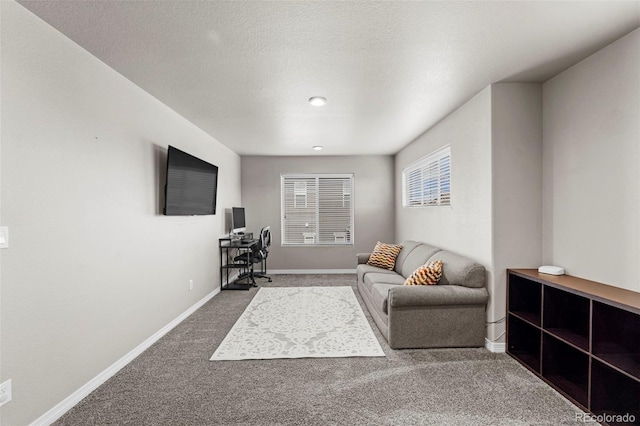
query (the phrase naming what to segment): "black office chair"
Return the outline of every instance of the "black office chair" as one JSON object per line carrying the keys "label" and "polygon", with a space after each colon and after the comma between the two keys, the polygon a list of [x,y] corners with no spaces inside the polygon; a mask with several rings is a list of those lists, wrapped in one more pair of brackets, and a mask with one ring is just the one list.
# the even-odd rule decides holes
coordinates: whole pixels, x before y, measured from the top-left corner
{"label": "black office chair", "polygon": [[[267,226],[262,228],[258,242],[251,247],[251,251],[248,255],[245,253],[239,255],[234,258],[234,262],[246,265],[249,277],[253,286],[258,286],[254,278],[265,278],[272,283],[272,279],[266,275],[266,260],[268,256],[270,244],[271,244],[270,226]],[[254,264],[261,263],[260,272],[254,272]]]}
{"label": "black office chair", "polygon": [[261,263],[261,268],[260,272],[254,272],[253,276],[259,278],[264,278],[268,279],[268,282],[272,282],[272,278],[266,275],[267,271],[267,260],[271,243],[270,226],[266,226],[261,229],[260,233],[259,246],[259,255],[260,261],[255,263]]}

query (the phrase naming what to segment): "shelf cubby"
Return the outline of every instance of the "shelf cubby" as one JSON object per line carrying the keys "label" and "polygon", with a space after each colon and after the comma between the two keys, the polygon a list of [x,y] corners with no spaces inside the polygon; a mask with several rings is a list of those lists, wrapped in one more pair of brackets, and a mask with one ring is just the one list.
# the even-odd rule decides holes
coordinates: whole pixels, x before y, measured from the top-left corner
{"label": "shelf cubby", "polygon": [[536,372],[540,373],[540,358],[541,330],[525,321],[511,314],[508,317],[508,343],[509,341],[508,351],[510,354]]}
{"label": "shelf cubby", "polygon": [[[594,414],[609,417],[609,419],[604,419],[609,425],[620,424],[640,424],[640,382],[618,371],[595,359],[592,362],[592,372],[591,387],[592,391],[591,408]],[[633,418],[633,422],[628,421]]]}
{"label": "shelf cubby", "polygon": [[558,337],[586,351],[589,351],[589,332],[590,300],[582,296],[552,287],[545,286],[544,290],[543,307],[543,328]]}
{"label": "shelf cubby", "polygon": [[593,307],[593,344],[592,353],[601,360],[628,373],[636,378],[640,378],[640,316],[625,310],[596,301]]}
{"label": "shelf cubby", "polygon": [[541,326],[541,307],[542,287],[539,283],[531,281],[515,275],[509,275],[508,287],[509,285],[508,296],[509,312],[513,313],[521,318],[526,320],[537,326]]}
{"label": "shelf cubby", "polygon": [[588,388],[589,358],[588,354],[568,345],[546,333],[543,335],[542,376],[573,400],[584,407],[588,407]]}

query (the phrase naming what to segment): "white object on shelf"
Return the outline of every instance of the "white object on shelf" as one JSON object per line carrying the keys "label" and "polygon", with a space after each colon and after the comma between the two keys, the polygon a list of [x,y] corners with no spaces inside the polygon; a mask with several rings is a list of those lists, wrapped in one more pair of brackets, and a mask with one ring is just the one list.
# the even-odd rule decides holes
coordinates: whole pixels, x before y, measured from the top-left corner
{"label": "white object on shelf", "polygon": [[538,272],[551,275],[563,275],[566,273],[565,272],[564,268],[558,266],[546,265],[545,265],[538,268]]}

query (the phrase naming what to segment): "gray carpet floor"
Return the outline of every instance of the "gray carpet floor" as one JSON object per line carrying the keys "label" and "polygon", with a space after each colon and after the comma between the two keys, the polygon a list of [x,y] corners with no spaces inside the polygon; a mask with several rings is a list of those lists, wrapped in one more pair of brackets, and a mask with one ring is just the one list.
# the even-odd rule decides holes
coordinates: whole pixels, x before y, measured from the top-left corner
{"label": "gray carpet floor", "polygon": [[[483,348],[452,349],[391,350],[366,311],[363,309],[386,354],[386,358],[331,358],[224,361],[208,361],[211,355],[257,292],[255,288],[248,291],[224,291],[216,296],[63,416],[55,425],[576,425],[575,416],[580,410],[507,355],[492,353]],[[363,306],[355,286],[355,275],[275,275],[272,284],[261,280],[260,286],[278,286],[351,285]]]}

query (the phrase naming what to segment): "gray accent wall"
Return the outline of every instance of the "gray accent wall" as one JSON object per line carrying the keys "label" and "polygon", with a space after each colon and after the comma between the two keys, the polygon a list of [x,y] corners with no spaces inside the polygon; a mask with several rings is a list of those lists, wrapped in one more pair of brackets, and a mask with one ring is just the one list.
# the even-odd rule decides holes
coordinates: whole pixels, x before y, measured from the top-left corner
{"label": "gray accent wall", "polygon": [[[242,206],[245,207],[248,230],[257,233],[263,226],[270,225],[273,239],[268,261],[268,268],[278,270],[308,270],[355,269],[357,252],[371,252],[377,241],[395,242],[393,201],[394,197],[393,176],[393,156],[319,156],[294,157],[242,156]],[[290,173],[354,173],[355,244],[347,246],[281,246],[281,214],[280,175]]]}
{"label": "gray accent wall", "polygon": [[[0,383],[12,378],[13,400],[0,409],[3,425],[25,425],[33,422],[219,287],[217,239],[226,231],[224,210],[240,203],[240,157],[14,2],[1,1],[2,106],[1,117],[1,225],[10,227],[10,248],[0,251],[2,266],[0,275],[1,301]],[[219,166],[218,214],[214,216],[168,217],[161,215],[166,155],[166,147],[170,144]],[[194,288],[189,291],[189,280],[193,280]]]}
{"label": "gray accent wall", "polygon": [[640,292],[640,30],[639,28],[546,82],[543,87],[544,99],[544,262],[564,267],[569,274]]}

